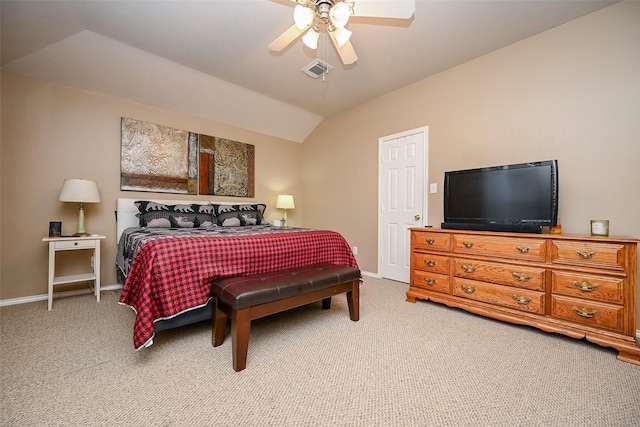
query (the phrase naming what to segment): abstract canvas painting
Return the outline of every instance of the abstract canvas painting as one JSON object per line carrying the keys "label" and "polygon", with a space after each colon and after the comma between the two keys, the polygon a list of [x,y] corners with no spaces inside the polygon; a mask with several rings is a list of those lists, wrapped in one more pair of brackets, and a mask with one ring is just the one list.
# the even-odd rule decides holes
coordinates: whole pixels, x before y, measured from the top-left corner
{"label": "abstract canvas painting", "polygon": [[255,151],[254,145],[244,143],[223,138],[216,137],[200,134],[200,150],[199,171],[200,181],[199,190],[200,194],[245,197],[254,197]]}
{"label": "abstract canvas painting", "polygon": [[123,117],[121,121],[121,190],[127,190],[197,194],[197,185],[198,175],[197,170],[198,134],[165,126]]}
{"label": "abstract canvas painting", "polygon": [[121,190],[128,190],[245,197],[255,197],[255,149],[253,145],[218,137],[190,132],[165,126],[123,117],[121,121]]}

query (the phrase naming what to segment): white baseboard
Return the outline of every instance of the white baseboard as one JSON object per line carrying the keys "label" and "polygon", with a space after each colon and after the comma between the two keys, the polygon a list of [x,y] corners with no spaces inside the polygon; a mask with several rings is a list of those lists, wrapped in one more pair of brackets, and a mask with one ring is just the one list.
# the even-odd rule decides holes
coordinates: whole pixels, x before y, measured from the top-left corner
{"label": "white baseboard", "polygon": [[364,276],[368,276],[376,278],[381,278],[381,276],[379,274],[361,270],[361,274]]}
{"label": "white baseboard", "polygon": [[[0,300],[0,307],[21,304],[48,300],[48,294],[41,294],[37,295],[10,299]],[[60,292],[55,293],[53,297],[63,297],[93,293],[93,289],[79,289],[81,290],[76,290]],[[122,284],[112,284],[114,285],[101,286],[101,291],[108,291],[113,290],[122,289]]]}

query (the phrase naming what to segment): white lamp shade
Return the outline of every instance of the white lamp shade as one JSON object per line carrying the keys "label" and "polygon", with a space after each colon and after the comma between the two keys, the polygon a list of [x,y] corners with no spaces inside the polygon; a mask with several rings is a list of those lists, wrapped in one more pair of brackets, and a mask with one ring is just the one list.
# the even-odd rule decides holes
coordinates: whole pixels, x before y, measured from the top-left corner
{"label": "white lamp shade", "polygon": [[294,21],[297,27],[301,30],[308,28],[313,22],[315,13],[313,9],[298,4],[294,9]]}
{"label": "white lamp shade", "polygon": [[293,209],[295,208],[294,199],[292,195],[279,195],[276,202],[276,208],[281,209]]}
{"label": "white lamp shade", "polygon": [[58,200],[62,202],[98,203],[100,203],[100,197],[97,185],[94,181],[82,179],[65,179],[61,190],[59,196]]}
{"label": "white lamp shade", "polygon": [[350,9],[348,5],[343,2],[339,2],[332,7],[330,11],[330,19],[333,25],[337,28],[343,28],[348,22],[350,14]]}
{"label": "white lamp shade", "polygon": [[311,28],[302,38],[303,41],[305,45],[312,49],[316,49],[318,44],[319,34],[314,28]]}
{"label": "white lamp shade", "polygon": [[334,31],[335,40],[337,41],[338,47],[342,47],[344,44],[348,42],[352,34],[352,32],[345,28],[337,28]]}

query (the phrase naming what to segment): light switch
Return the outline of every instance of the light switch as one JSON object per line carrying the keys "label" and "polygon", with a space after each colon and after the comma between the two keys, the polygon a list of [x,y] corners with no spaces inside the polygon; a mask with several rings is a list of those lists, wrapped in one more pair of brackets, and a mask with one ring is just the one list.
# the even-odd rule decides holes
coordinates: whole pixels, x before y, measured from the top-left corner
{"label": "light switch", "polygon": [[430,193],[437,193],[437,183],[431,183],[430,186]]}

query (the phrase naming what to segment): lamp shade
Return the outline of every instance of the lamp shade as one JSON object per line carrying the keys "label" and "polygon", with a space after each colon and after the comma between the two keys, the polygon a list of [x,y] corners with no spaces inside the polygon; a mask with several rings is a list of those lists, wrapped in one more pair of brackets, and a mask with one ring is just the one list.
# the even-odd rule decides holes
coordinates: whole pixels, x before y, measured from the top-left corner
{"label": "lamp shade", "polygon": [[317,49],[318,42],[319,38],[319,33],[314,29],[316,28],[311,28],[302,38],[303,43],[308,47],[312,49]]}
{"label": "lamp shade", "polygon": [[339,2],[332,7],[330,11],[330,19],[333,25],[337,28],[343,28],[348,22],[350,14],[350,9],[348,5],[343,2]]}
{"label": "lamp shade", "polygon": [[294,8],[294,21],[297,27],[301,30],[308,28],[313,23],[315,14],[314,10],[310,8],[303,6],[299,4]]}
{"label": "lamp shade", "polygon": [[82,179],[65,179],[57,201],[64,202],[95,203],[100,203],[100,197],[97,185],[94,181]]}
{"label": "lamp shade", "polygon": [[281,209],[294,209],[295,207],[294,200],[292,195],[279,195],[276,202],[276,208]]}
{"label": "lamp shade", "polygon": [[336,30],[334,30],[335,39],[338,43],[338,47],[341,47],[348,42],[352,34],[352,32],[345,28],[336,28]]}

